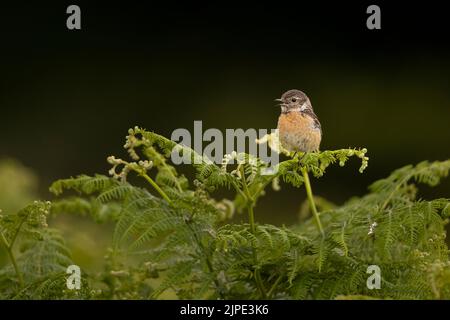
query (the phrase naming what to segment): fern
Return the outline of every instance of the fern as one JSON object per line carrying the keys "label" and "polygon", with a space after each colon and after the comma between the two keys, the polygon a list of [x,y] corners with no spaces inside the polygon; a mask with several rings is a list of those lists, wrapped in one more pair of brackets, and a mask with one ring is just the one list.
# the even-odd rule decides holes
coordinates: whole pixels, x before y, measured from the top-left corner
{"label": "fern", "polygon": [[61,279],[60,275],[65,272],[68,266],[73,264],[70,252],[60,234],[57,230],[48,228],[47,219],[50,208],[50,202],[35,202],[14,214],[2,216],[0,220],[0,231],[1,241],[9,256],[10,263],[0,270],[0,286],[8,289],[1,292],[3,298],[22,298],[41,299],[77,297],[81,298],[89,296],[89,291],[86,287],[82,292],[72,293],[67,289],[65,281],[55,281],[56,278]]}
{"label": "fern", "polygon": [[[130,161],[110,156],[107,160],[111,166],[110,175],[79,176],[54,182],[50,189],[58,198],[52,203],[36,202],[15,214],[6,214],[0,218],[1,241],[9,259],[9,263],[0,269],[1,297],[22,299],[74,298],[127,299],[153,299],[171,297],[188,299],[450,299],[450,271],[449,252],[445,239],[445,225],[450,213],[450,200],[445,198],[430,200],[419,199],[418,184],[436,185],[449,174],[450,160],[438,162],[424,162],[394,171],[391,175],[372,184],[367,195],[351,199],[342,205],[335,205],[323,198],[313,196],[309,175],[321,179],[331,165],[345,166],[352,157],[360,160],[359,172],[363,172],[368,166],[367,150],[353,148],[304,154],[288,155],[288,159],[279,163],[273,175],[261,174],[269,165],[251,155],[233,152],[224,156],[220,164],[216,164],[189,148],[178,144],[158,134],[139,128],[129,129],[124,147],[131,157]],[[65,268],[72,263],[70,252],[58,231],[48,227],[47,216],[65,214],[83,215],[100,223],[113,223],[111,243],[104,260],[104,270],[97,275],[85,275],[81,291],[70,291],[65,286]],[[300,222],[288,227],[257,223],[256,205],[270,187],[279,192],[281,182],[307,189],[308,201],[302,206]],[[173,151],[192,160],[195,177],[191,182],[169,160]],[[382,272],[381,290],[370,290],[366,285],[368,265],[378,265]],[[215,199],[213,191],[227,189],[234,193],[232,199]],[[243,223],[230,221],[235,211],[247,213],[248,222]],[[135,174],[148,184],[144,187],[134,186],[128,176]]]}

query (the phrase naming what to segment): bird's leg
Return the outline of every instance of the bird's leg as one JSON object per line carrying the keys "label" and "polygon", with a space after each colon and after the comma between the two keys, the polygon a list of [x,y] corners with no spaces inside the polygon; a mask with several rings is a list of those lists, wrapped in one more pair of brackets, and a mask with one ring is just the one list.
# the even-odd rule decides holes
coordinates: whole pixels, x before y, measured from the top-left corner
{"label": "bird's leg", "polygon": [[307,152],[304,152],[302,156],[298,159],[299,163],[300,165],[302,161],[305,156],[306,156]]}

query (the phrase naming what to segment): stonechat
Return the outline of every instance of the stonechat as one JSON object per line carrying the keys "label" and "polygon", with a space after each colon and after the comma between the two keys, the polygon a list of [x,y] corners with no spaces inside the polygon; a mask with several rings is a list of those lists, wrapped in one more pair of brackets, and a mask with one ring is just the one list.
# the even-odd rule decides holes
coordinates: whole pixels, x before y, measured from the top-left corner
{"label": "stonechat", "polygon": [[283,94],[280,98],[275,100],[280,102],[281,109],[281,113],[278,120],[279,139],[282,146],[290,152],[310,152],[319,150],[322,134],[321,125],[318,118],[314,112],[310,101],[306,94],[299,90],[289,90]]}

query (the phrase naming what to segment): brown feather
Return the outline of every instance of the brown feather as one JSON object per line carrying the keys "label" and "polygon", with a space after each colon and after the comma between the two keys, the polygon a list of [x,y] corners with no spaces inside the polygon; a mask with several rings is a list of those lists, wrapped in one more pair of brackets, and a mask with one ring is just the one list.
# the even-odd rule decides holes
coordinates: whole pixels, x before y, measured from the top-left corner
{"label": "brown feather", "polygon": [[309,112],[300,112],[294,111],[281,114],[278,121],[278,125],[280,141],[283,147],[290,151],[296,151],[309,152],[319,150],[321,139],[321,128],[317,117],[311,109]]}

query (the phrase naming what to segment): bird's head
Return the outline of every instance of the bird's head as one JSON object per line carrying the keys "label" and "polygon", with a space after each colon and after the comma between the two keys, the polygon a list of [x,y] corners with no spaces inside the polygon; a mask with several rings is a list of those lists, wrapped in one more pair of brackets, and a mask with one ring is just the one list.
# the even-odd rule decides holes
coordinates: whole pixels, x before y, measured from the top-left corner
{"label": "bird's head", "polygon": [[294,89],[285,92],[279,99],[274,100],[280,102],[280,107],[281,105],[282,112],[300,111],[301,113],[307,109],[312,109],[310,101],[306,94],[299,90]]}

